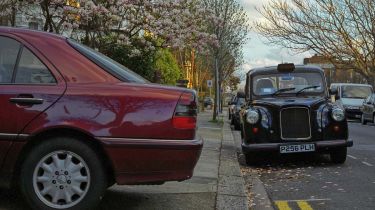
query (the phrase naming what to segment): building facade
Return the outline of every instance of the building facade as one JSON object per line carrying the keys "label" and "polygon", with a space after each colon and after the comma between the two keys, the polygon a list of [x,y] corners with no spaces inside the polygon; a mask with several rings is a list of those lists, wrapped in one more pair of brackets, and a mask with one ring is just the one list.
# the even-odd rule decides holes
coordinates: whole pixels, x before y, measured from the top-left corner
{"label": "building facade", "polygon": [[305,58],[303,62],[305,66],[306,65],[312,65],[321,67],[325,72],[327,80],[328,86],[332,83],[359,83],[363,84],[368,83],[366,79],[363,76],[356,72],[352,69],[342,69],[336,68],[334,64],[329,61],[328,59],[323,56],[317,55],[315,55],[309,58]]}

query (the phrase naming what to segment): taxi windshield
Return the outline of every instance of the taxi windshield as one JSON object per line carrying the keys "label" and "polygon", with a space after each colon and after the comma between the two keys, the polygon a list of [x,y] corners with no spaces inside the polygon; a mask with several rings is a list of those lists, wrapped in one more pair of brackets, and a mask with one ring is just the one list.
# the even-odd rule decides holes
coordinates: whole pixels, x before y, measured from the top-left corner
{"label": "taxi windshield", "polygon": [[254,95],[261,96],[289,94],[302,94],[306,95],[313,94],[311,95],[321,94],[325,91],[323,79],[320,73],[314,72],[295,72],[291,73],[280,73],[261,75],[257,75],[253,77],[253,85],[252,87]]}

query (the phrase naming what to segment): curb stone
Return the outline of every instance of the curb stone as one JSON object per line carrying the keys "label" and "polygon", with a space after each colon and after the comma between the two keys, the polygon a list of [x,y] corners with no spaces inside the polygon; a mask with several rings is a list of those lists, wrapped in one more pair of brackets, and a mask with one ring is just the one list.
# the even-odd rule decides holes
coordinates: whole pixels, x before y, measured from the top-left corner
{"label": "curb stone", "polygon": [[236,152],[236,148],[233,136],[230,127],[225,120],[222,132],[222,139],[220,151],[220,160],[219,169],[217,197],[216,204],[216,209],[221,210],[230,210],[234,209],[239,210],[245,210],[249,209],[248,204],[247,195],[245,187],[245,182],[241,174]]}
{"label": "curb stone", "polygon": [[[255,210],[274,210],[272,203],[267,193],[263,183],[260,179],[257,172],[256,173],[255,170],[250,174],[250,184],[251,192],[249,192],[252,196],[251,203],[252,201],[250,208],[248,209]],[[239,133],[237,137],[238,138],[234,138],[235,146],[236,144],[237,155],[240,156],[242,155],[241,142],[239,135]],[[236,136],[232,130],[231,135]]]}

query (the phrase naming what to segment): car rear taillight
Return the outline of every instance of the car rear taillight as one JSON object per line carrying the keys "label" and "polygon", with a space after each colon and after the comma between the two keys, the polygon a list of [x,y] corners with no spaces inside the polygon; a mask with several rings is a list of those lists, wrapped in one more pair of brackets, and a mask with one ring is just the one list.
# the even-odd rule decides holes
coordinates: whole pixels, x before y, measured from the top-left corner
{"label": "car rear taillight", "polygon": [[174,115],[172,121],[174,127],[178,129],[194,129],[196,128],[197,114],[197,104],[195,94],[192,92],[184,92],[181,96],[177,104]]}

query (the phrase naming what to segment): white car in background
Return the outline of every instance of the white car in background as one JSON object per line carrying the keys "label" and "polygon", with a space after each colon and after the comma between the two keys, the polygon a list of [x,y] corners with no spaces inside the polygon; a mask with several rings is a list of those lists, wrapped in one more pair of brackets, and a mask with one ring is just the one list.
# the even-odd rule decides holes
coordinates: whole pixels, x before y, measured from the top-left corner
{"label": "white car in background", "polygon": [[371,85],[365,84],[343,83],[332,83],[330,87],[331,93],[335,93],[336,103],[340,106],[345,109],[346,116],[349,118],[354,119],[361,119],[362,114],[361,107],[364,101],[367,97],[373,93],[373,88]]}

